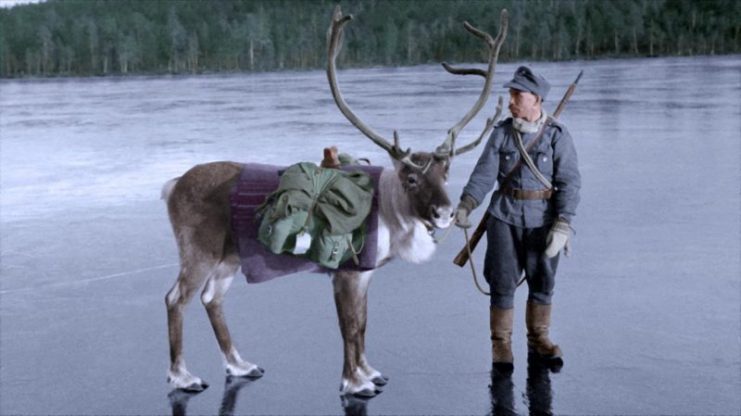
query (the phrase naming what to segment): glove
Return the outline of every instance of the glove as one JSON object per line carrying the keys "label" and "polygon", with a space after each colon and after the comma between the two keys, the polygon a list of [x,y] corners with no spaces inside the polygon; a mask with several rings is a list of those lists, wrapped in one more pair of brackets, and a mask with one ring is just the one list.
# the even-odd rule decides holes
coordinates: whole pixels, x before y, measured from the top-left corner
{"label": "glove", "polygon": [[475,200],[470,195],[464,194],[461,199],[456,210],[455,218],[455,222],[456,226],[466,229],[472,227],[468,217],[471,211],[475,208],[477,204]]}
{"label": "glove", "polygon": [[563,219],[559,218],[552,226],[547,235],[546,240],[547,246],[545,252],[546,257],[551,258],[555,257],[563,249],[566,256],[570,256],[570,243],[571,229],[568,222]]}
{"label": "glove", "polygon": [[456,211],[455,218],[455,225],[461,228],[467,229],[471,227],[470,221],[468,217],[470,211],[459,205]]}

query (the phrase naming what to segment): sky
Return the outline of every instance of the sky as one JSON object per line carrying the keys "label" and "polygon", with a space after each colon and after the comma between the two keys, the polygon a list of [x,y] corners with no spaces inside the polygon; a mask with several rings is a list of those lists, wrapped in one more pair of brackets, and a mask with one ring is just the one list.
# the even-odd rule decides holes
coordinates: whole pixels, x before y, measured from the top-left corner
{"label": "sky", "polygon": [[37,3],[44,0],[0,0],[0,7],[8,8],[19,4]]}

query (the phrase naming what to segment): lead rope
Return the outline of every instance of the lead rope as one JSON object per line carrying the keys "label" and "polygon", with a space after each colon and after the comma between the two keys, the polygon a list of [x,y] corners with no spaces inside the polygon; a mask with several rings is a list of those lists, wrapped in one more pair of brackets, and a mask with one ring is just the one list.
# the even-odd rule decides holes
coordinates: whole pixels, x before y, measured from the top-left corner
{"label": "lead rope", "polygon": [[[468,262],[471,268],[473,279],[476,286],[479,291],[486,296],[490,296],[490,293],[483,290],[480,284],[479,284],[473,260],[467,228],[463,228],[465,238],[466,242],[466,248],[468,256]],[[523,270],[521,278],[516,287],[518,287],[522,285],[526,279],[525,274]]]}
{"label": "lead rope", "polygon": [[467,228],[463,228],[465,238],[466,242],[466,248],[468,256],[468,262],[471,268],[472,273],[474,282],[477,288],[482,294],[486,296],[490,296],[490,293],[485,291],[480,285],[478,281],[477,274],[475,268],[471,250],[470,245],[469,237]]}

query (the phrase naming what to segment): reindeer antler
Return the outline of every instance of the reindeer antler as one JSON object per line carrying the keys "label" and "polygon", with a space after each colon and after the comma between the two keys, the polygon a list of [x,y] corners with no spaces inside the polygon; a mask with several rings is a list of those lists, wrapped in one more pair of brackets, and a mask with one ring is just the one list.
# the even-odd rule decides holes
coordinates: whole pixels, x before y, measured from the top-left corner
{"label": "reindeer antler", "polygon": [[456,68],[443,61],[442,66],[450,73],[456,75],[478,75],[485,78],[483,89],[478,99],[470,110],[465,114],[461,120],[448,130],[448,134],[443,144],[437,148],[436,153],[442,156],[447,155],[451,157],[472,149],[479,143],[485,134],[493,125],[501,114],[501,100],[497,112],[493,118],[488,119],[485,129],[476,141],[457,150],[455,148],[455,142],[460,131],[473,119],[486,103],[490,94],[493,77],[500,50],[505,39],[508,26],[508,10],[502,9],[500,16],[500,24],[497,36],[494,40],[489,34],[478,29],[467,22],[463,22],[465,29],[486,42],[489,49],[489,57],[488,66],[486,71],[474,68]]}
{"label": "reindeer antler", "polygon": [[361,121],[351,109],[344,99],[338,87],[336,73],[336,58],[342,46],[343,28],[353,17],[350,15],[343,16],[339,5],[337,5],[334,10],[331,24],[328,31],[328,61],[327,75],[334,100],[342,113],[351,123],[376,144],[385,150],[395,159],[406,165],[416,169],[426,170],[429,165],[418,165],[411,160],[411,149],[402,150],[399,144],[398,132],[395,129],[393,133],[394,139],[394,145],[390,144],[387,140]]}
{"label": "reindeer antler", "polygon": [[[476,141],[457,150],[455,148],[455,142],[459,133],[477,114],[485,104],[490,94],[493,76],[500,49],[505,38],[508,25],[508,14],[505,8],[500,15],[500,28],[495,40],[489,34],[478,29],[467,22],[463,22],[465,29],[475,36],[485,41],[489,49],[489,56],[488,67],[486,71],[473,68],[456,68],[444,62],[443,67],[452,74],[465,75],[471,74],[483,76],[485,80],[482,92],[472,108],[465,114],[463,118],[450,129],[444,142],[436,149],[435,154],[439,157],[452,157],[472,149],[480,142],[487,131],[491,129],[501,113],[501,102],[496,115],[488,120],[484,131]],[[425,165],[416,164],[411,158],[411,149],[402,150],[397,131],[393,130],[393,144],[364,123],[352,110],[344,99],[337,84],[336,67],[336,58],[342,47],[344,25],[353,19],[352,15],[343,15],[338,4],[334,10],[331,23],[327,33],[328,51],[328,60],[327,75],[334,101],[344,116],[367,137],[389,153],[391,157],[412,168],[426,171],[432,161],[431,157]]]}
{"label": "reindeer antler", "polygon": [[484,129],[476,140],[460,148],[454,149],[454,156],[459,155],[475,148],[483,139],[494,126],[501,116],[502,112],[503,104],[503,100],[501,96],[498,99],[498,103],[493,117],[487,119]]}

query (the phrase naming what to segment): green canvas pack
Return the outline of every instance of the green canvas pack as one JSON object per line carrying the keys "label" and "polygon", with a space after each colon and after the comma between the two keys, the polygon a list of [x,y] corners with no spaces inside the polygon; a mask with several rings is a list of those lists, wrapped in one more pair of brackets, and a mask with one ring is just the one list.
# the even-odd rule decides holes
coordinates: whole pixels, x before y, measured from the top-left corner
{"label": "green canvas pack", "polygon": [[[290,166],[282,173],[278,189],[268,196],[265,203],[258,209],[261,220],[257,239],[275,254],[289,253],[303,256],[327,268],[335,269],[352,257],[357,261],[357,255],[363,248],[366,233],[365,220],[370,212],[373,195],[372,179],[366,174],[361,172],[347,172],[335,169],[326,169],[309,162],[304,162]],[[297,246],[297,242],[302,243],[310,241],[309,247]]]}

